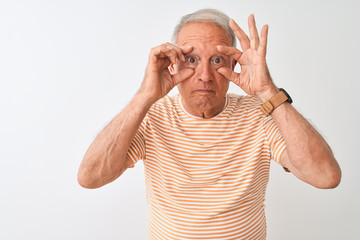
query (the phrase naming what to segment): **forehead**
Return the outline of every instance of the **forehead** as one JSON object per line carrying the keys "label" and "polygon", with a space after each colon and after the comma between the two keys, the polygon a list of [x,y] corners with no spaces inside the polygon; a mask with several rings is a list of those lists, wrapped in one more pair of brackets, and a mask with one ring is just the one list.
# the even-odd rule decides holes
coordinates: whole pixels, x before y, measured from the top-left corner
{"label": "forehead", "polygon": [[232,39],[230,34],[219,26],[215,25],[214,23],[208,22],[191,22],[184,25],[180,30],[177,37],[176,41],[177,45],[184,46],[184,45],[205,44],[225,45],[230,46],[232,45]]}

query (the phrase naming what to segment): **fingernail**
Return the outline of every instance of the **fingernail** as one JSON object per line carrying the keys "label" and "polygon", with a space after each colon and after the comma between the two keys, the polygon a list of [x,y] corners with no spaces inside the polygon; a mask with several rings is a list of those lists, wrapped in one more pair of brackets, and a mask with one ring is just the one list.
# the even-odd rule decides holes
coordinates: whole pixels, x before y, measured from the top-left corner
{"label": "fingernail", "polygon": [[179,70],[178,67],[178,65],[176,64],[173,65],[174,69],[176,75],[177,74]]}

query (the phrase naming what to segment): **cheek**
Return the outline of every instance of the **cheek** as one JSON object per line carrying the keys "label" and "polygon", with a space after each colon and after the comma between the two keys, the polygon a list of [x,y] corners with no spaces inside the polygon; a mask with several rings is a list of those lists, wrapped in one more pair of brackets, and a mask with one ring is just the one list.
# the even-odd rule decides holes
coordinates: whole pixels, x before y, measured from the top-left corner
{"label": "cheek", "polygon": [[226,82],[223,82],[222,88],[224,92],[227,92],[229,88],[229,80],[225,80],[227,79],[223,80]]}
{"label": "cheek", "polygon": [[218,84],[223,84],[221,85],[229,84],[230,80],[229,80],[221,74],[216,70],[213,73],[214,77],[216,80]]}
{"label": "cheek", "polygon": [[218,73],[221,76],[216,76],[217,82],[218,87],[221,92],[227,92],[228,89],[230,84],[230,80],[226,79],[225,77]]}
{"label": "cheek", "polygon": [[177,88],[180,94],[182,95],[186,95],[187,91],[190,91],[190,88],[189,88],[191,81],[191,79],[188,79],[184,81],[177,85]]}

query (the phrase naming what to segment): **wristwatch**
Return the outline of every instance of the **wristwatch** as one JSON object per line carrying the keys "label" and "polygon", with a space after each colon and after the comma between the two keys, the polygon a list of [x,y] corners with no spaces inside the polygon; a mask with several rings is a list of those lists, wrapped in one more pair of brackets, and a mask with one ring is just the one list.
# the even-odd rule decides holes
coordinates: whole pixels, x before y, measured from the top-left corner
{"label": "wristwatch", "polygon": [[280,92],[278,93],[269,100],[261,105],[261,109],[265,116],[269,116],[278,106],[285,102],[287,102],[291,104],[293,102],[291,97],[290,96],[283,88],[279,88]]}

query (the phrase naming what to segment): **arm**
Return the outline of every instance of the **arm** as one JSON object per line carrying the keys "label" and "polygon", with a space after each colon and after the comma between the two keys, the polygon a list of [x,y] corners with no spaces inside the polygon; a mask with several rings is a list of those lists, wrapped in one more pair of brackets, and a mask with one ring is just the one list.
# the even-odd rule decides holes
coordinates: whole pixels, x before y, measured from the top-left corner
{"label": "arm", "polygon": [[193,69],[184,69],[173,75],[169,74],[168,65],[184,60],[183,54],[191,50],[191,48],[182,48],[169,44],[164,44],[152,49],[149,56],[149,61],[146,70],[143,82],[139,91],[126,108],[111,121],[98,135],[88,149],[79,168],[78,177],[78,181],[80,185],[86,188],[98,188],[118,178],[128,167],[129,162],[126,156],[129,146],[147,112],[153,103],[167,94],[174,86],[190,77],[193,73]]}
{"label": "arm", "polygon": [[136,132],[152,103],[140,95],[142,94],[137,94],[125,109],[112,120],[97,136],[88,149],[79,168],[78,177],[78,181],[80,185],[86,188],[95,188],[100,187],[118,178],[128,167],[127,151]]}
{"label": "arm", "polygon": [[288,147],[281,159],[281,164],[286,167],[298,178],[318,188],[334,188],[339,185],[341,178],[341,170],[330,148],[323,138],[305,118],[300,114],[289,104],[284,104],[271,115],[279,127],[279,128]]}
{"label": "arm", "polygon": [[[297,177],[303,181],[319,188],[334,188],[340,183],[341,175],[341,170],[330,148],[326,142],[310,123],[290,104],[286,102],[275,109],[272,113],[272,117],[276,123],[285,141],[287,147],[281,158],[281,164],[292,172]],[[268,96],[262,96],[263,102],[265,102],[278,92],[278,88],[275,88],[271,91],[269,91]]]}
{"label": "arm", "polygon": [[[341,170],[329,146],[321,136],[302,115],[297,112],[289,103],[284,103],[273,111],[272,117],[278,126],[283,137],[287,147],[281,159],[281,164],[292,172],[297,177],[303,181],[319,188],[331,188],[335,187],[340,183],[341,175]],[[221,68],[217,70],[244,90],[247,94],[256,95],[262,102],[266,102],[279,91],[271,79],[266,62],[266,54],[268,27],[266,24],[262,29],[260,39],[256,28],[254,16],[250,14],[249,21],[250,39],[238,25],[232,20],[230,20],[230,25],[239,40],[243,52],[233,47],[218,46],[218,51],[231,56],[241,65],[241,73],[236,73],[227,68]]]}

